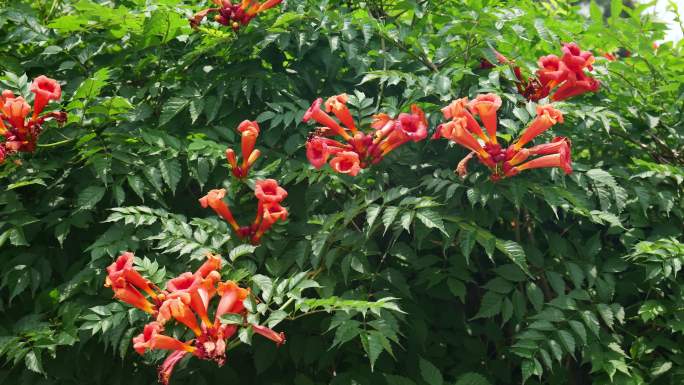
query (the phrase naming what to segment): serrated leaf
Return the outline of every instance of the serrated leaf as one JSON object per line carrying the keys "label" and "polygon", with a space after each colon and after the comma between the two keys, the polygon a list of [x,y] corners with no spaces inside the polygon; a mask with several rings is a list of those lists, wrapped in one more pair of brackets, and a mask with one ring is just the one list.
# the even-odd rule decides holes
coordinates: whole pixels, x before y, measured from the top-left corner
{"label": "serrated leaf", "polygon": [[164,181],[171,190],[175,195],[176,188],[181,178],[182,174],[182,170],[181,165],[179,161],[175,159],[169,159],[165,160],[159,160],[159,169],[161,172],[162,177]]}
{"label": "serrated leaf", "polygon": [[83,209],[85,210],[94,208],[97,203],[103,198],[106,191],[105,187],[97,186],[90,186],[81,191],[78,196],[76,203],[79,209]]}
{"label": "serrated leaf", "polygon": [[500,313],[502,305],[503,296],[495,292],[489,291],[483,296],[480,307],[478,313],[471,319],[486,318],[492,317]]}
{"label": "serrated leaf", "polygon": [[575,340],[571,333],[565,330],[558,330],[557,334],[561,343],[568,353],[574,356],[574,353],[576,345]]}
{"label": "serrated leaf", "polygon": [[435,365],[421,357],[419,359],[419,365],[421,376],[429,385],[443,385],[444,381],[441,373],[439,369]]}
{"label": "serrated leaf", "polygon": [[530,275],[526,255],[523,248],[519,244],[515,242],[510,240],[504,241],[497,239],[496,244],[497,249],[503,253],[514,263],[519,267],[528,275]]}
{"label": "serrated leaf", "polygon": [[159,125],[164,125],[171,121],[172,119],[182,111],[190,105],[190,99],[186,97],[172,97],[163,106],[159,121]]}
{"label": "serrated leaf", "polygon": [[575,334],[579,336],[581,341],[582,341],[582,345],[587,343],[587,334],[586,330],[584,326],[581,322],[574,320],[569,320],[568,322],[570,326],[575,333]]}
{"label": "serrated leaf", "polygon": [[444,229],[444,224],[440,215],[436,212],[432,210],[426,209],[416,211],[416,216],[426,227],[431,228],[436,228],[440,230],[443,234],[448,235],[445,228]]}
{"label": "serrated leaf", "polygon": [[244,245],[239,245],[232,249],[229,254],[229,260],[234,261],[238,258],[244,255],[250,254],[254,252],[258,246],[243,244]]}

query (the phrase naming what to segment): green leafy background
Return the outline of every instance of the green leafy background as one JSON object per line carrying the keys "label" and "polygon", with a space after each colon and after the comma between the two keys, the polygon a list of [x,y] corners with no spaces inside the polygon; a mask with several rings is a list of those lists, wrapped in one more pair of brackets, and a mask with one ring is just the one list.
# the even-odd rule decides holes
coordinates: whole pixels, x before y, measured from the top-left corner
{"label": "green leafy background", "polygon": [[[681,384],[684,380],[683,202],[684,162],[684,63],[681,44],[666,43],[654,50],[651,43],[664,35],[664,25],[654,22],[641,5],[548,1],[290,0],[263,14],[238,33],[210,23],[191,31],[186,18],[211,4],[202,0],[19,0],[0,7],[0,63],[2,87],[25,92],[30,79],[43,73],[62,82],[68,121],[64,127],[50,126],[40,138],[38,151],[6,162],[0,169],[0,382],[10,384],[154,384],[160,354],[136,355],[129,342],[146,321],[142,314],[112,300],[104,285],[104,268],[124,249],[136,252],[138,268],[158,283],[199,265],[206,251],[220,252],[228,261],[223,275],[251,286],[271,312],[266,322],[287,334],[288,343],[278,348],[260,338],[231,351],[225,367],[197,360],[183,361],[173,376],[172,384],[360,384],[419,385],[558,384]],[[479,69],[482,57],[494,62],[494,47],[531,74],[539,56],[560,53],[560,42],[575,41],[598,56],[593,74],[602,82],[600,91],[557,104],[567,119],[541,138],[563,135],[572,138],[575,173],[566,177],[556,170],[534,170],[495,184],[473,161],[470,176],[461,180],[452,170],[467,152],[442,140],[407,144],[354,179],[312,168],[305,159],[303,146],[310,127],[300,121],[312,99],[347,92],[355,117],[366,125],[377,110],[395,114],[416,103],[426,110],[432,129],[442,120],[439,109],[455,98],[494,91],[503,97],[499,129],[504,140],[515,136],[533,116],[535,106],[516,94],[510,67]],[[289,222],[276,225],[259,247],[245,247],[231,237],[227,226],[196,201],[210,189],[224,187],[239,219],[253,215],[255,205],[251,189],[255,178],[276,178],[288,191]],[[223,154],[226,147],[239,147],[235,126],[244,119],[258,119],[263,131],[256,146],[264,153],[246,184],[232,181]],[[610,63],[598,53],[629,49],[631,56]]]}

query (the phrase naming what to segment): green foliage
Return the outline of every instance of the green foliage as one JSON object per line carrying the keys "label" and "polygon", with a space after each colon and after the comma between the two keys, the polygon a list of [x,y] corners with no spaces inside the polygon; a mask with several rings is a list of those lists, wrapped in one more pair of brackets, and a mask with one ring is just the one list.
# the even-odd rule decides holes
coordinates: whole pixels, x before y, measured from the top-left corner
{"label": "green foliage", "polygon": [[[104,285],[104,268],[124,249],[137,253],[136,267],[157,283],[198,266],[207,252],[221,253],[227,262],[222,274],[252,288],[257,322],[286,332],[288,343],[278,348],[257,339],[233,349],[222,369],[196,361],[182,361],[172,384],[244,383],[289,384],[487,385],[492,384],[680,384],[684,379],[684,289],[681,270],[684,257],[684,63],[681,43],[664,43],[655,51],[651,44],[663,36],[664,26],[652,20],[642,4],[631,8],[618,1],[578,5],[557,1],[360,1],[290,0],[260,15],[238,33],[210,22],[193,31],[185,19],[212,2],[200,0],[63,0],[55,1],[16,1],[0,8],[0,87],[28,95],[28,80],[43,73],[62,82],[66,125],[47,124],[36,152],[8,159],[0,168],[0,383],[149,384],[157,378],[152,365],[162,356],[136,356],[130,342],[147,317],[113,300]],[[366,126],[377,111],[394,115],[416,102],[427,112],[431,132],[443,120],[439,109],[455,98],[496,91],[504,100],[499,123],[502,138],[514,138],[531,118],[536,105],[517,94],[509,66],[480,69],[482,57],[494,63],[493,48],[512,59],[529,75],[539,56],[559,53],[559,42],[575,41],[598,56],[592,74],[601,80],[601,91],[558,103],[566,121],[541,137],[566,136],[572,139],[575,173],[565,177],[556,170],[532,170],[494,184],[474,161],[465,180],[452,171],[466,152],[441,140],[407,144],[354,179],[310,167],[302,149],[310,128],[300,120],[313,99],[346,92],[355,117]],[[289,222],[271,229],[260,246],[245,245],[231,236],[227,225],[196,201],[211,188],[224,188],[238,219],[254,216],[253,185],[260,178],[276,178],[288,191]],[[240,147],[235,127],[244,119],[258,120],[262,129],[257,145],[263,155],[244,184],[229,179],[224,149]],[[610,63],[597,53],[627,49],[632,55]]]}

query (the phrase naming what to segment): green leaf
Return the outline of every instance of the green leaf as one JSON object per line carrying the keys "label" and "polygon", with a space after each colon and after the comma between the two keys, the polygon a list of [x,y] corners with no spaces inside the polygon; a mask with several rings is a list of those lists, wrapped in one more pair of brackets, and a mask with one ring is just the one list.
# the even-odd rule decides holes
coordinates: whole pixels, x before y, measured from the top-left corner
{"label": "green leaf", "polygon": [[531,275],[528,268],[527,259],[524,251],[522,247],[517,243],[513,241],[508,240],[504,241],[497,239],[496,242],[496,248],[503,253],[513,262],[524,272],[528,275]]}
{"label": "green leaf", "polygon": [[35,350],[31,350],[25,357],[25,363],[27,368],[33,372],[41,374],[45,374],[44,367],[43,369],[41,355]]}
{"label": "green leaf", "polygon": [[451,293],[460,299],[462,303],[465,303],[466,289],[464,283],[456,279],[452,278],[447,278],[447,284]]}
{"label": "green leaf", "polygon": [[481,303],[480,308],[478,312],[472,319],[484,318],[488,318],[497,315],[501,311],[503,296],[495,292],[489,291],[483,297]]}
{"label": "green leaf", "polygon": [[580,313],[584,323],[591,332],[597,337],[599,336],[600,326],[599,322],[595,315],[589,310],[585,310]]}
{"label": "green leaf", "polygon": [[261,296],[264,301],[268,303],[270,300],[273,289],[273,281],[268,277],[260,274],[252,275],[252,281],[258,286],[261,291]]}
{"label": "green leaf", "polygon": [[101,68],[92,77],[87,79],[82,82],[74,94],[73,99],[82,99],[91,100],[100,95],[103,88],[107,85],[107,81],[109,78],[109,72],[108,68]]}
{"label": "green leaf", "polygon": [[568,353],[574,356],[574,353],[576,345],[575,340],[571,333],[565,330],[558,330],[557,334],[561,343]]}
{"label": "green leaf", "polygon": [[469,372],[460,376],[454,385],[492,385],[485,377],[478,373],[473,372]]}
{"label": "green leaf", "polygon": [[234,261],[238,258],[244,255],[250,254],[254,252],[258,246],[243,244],[237,246],[230,251],[229,255],[229,259],[230,261]]}
{"label": "green leaf", "polygon": [[97,186],[90,186],[81,191],[79,194],[76,202],[79,209],[83,209],[85,210],[94,208],[97,203],[103,198],[106,191],[105,187]]}
{"label": "green leaf", "polygon": [[236,313],[227,313],[225,314],[224,314],[219,317],[222,323],[232,325],[243,325],[245,321],[243,315]]}
{"label": "green leaf", "polygon": [[430,362],[421,357],[419,359],[419,365],[421,376],[429,385],[443,385],[444,381],[441,373],[439,369],[434,365]]}
{"label": "green leaf", "polygon": [[568,323],[575,333],[575,334],[579,336],[582,342],[582,344],[586,344],[587,342],[587,334],[586,330],[584,326],[581,322],[574,320],[569,320]]}
{"label": "green leaf", "polygon": [[385,209],[382,216],[382,220],[385,227],[385,232],[387,231],[394,221],[397,216],[399,212],[399,207],[393,206],[389,206],[385,208]]}
{"label": "green leaf", "polygon": [[544,296],[542,291],[534,282],[530,282],[526,287],[527,296],[533,306],[537,312],[541,311],[543,307],[544,301]]}
{"label": "green leaf", "polygon": [[431,228],[436,228],[440,230],[444,234],[448,236],[448,234],[444,226],[442,219],[438,213],[434,211],[427,209],[423,209],[416,212],[416,216],[426,227]]}
{"label": "green leaf", "polygon": [[180,162],[176,159],[169,159],[165,160],[159,160],[159,169],[161,172],[162,177],[164,181],[171,190],[175,195],[176,188],[178,184],[181,179],[182,174],[182,170]]}
{"label": "green leaf", "polygon": [[387,340],[380,332],[376,331],[369,331],[371,332],[361,334],[361,339],[363,348],[367,355],[371,365],[371,371],[373,370],[376,361],[379,356],[385,348],[385,346],[389,346],[389,342]]}
{"label": "green leaf", "polygon": [[604,304],[597,304],[598,313],[606,324],[610,329],[613,329],[614,319],[614,317],[612,309],[608,305]]}
{"label": "green leaf", "polygon": [[173,118],[189,106],[190,99],[186,97],[173,97],[164,103],[159,121],[159,125],[164,125],[171,121]]}

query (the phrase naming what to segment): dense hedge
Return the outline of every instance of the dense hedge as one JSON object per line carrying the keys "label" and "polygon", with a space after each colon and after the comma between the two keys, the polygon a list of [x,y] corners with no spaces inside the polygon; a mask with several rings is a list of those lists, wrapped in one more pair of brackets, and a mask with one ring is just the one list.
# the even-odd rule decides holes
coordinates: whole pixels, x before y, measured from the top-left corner
{"label": "dense hedge", "polygon": [[[645,6],[552,1],[289,0],[250,10],[249,0],[234,4],[201,0],[19,0],[0,7],[0,89],[12,91],[2,95],[0,198],[0,382],[10,384],[152,384],[167,352],[149,348],[149,336],[136,337],[185,281],[166,282],[177,275],[218,285],[223,315],[215,320],[229,336],[224,366],[221,351],[198,347],[201,339],[219,332],[203,325],[182,355],[170,383],[465,385],[510,384],[681,384],[684,380],[684,287],[680,271],[684,260],[684,65],[682,43],[653,44],[664,36],[664,25],[653,21]],[[540,117],[554,121],[521,152],[552,157],[535,164],[552,168],[518,170],[506,148]],[[470,117],[490,129],[484,108],[449,103],[463,97],[498,105],[494,95],[499,95],[497,144],[490,130],[473,138]],[[342,143],[348,130],[323,122],[312,101],[347,94],[320,106],[345,123],[347,106],[360,134]],[[156,331],[190,341],[193,321],[176,314]],[[23,112],[22,95],[35,110],[48,101],[43,118],[28,116],[26,128],[9,118]],[[275,200],[262,180],[271,179],[288,192]],[[255,139],[257,153],[248,172],[241,164]],[[239,225],[233,226],[210,209],[226,217],[221,205],[228,204]],[[137,273],[155,294],[135,294]],[[125,254],[118,267],[106,269],[126,250],[135,253],[134,270]],[[466,168],[461,161],[468,153],[464,146],[476,151]],[[179,294],[177,306],[198,306]],[[582,49],[568,55],[572,41]]]}

